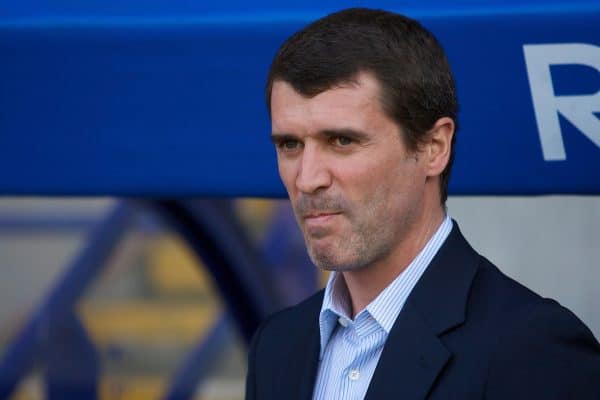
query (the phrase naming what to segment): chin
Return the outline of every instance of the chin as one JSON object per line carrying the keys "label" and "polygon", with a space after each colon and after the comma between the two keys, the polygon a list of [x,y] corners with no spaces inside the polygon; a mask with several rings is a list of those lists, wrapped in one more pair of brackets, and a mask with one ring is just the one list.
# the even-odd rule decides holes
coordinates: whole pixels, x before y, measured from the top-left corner
{"label": "chin", "polygon": [[309,250],[309,255],[313,263],[322,270],[343,272],[344,271],[351,271],[364,268],[366,265],[359,260],[358,257],[344,257],[341,255],[334,252],[319,251]]}
{"label": "chin", "polygon": [[337,236],[328,235],[322,238],[309,237],[305,237],[305,241],[309,256],[314,264],[321,269],[328,271],[344,271],[357,270],[365,267],[369,263],[365,263],[365,255],[360,253],[354,248],[347,246],[348,243],[341,240]]}

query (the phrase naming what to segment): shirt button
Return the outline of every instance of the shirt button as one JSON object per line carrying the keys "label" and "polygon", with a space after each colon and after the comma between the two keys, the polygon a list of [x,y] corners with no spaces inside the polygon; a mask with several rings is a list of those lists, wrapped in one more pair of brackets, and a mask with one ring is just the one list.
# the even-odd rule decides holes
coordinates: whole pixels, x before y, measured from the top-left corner
{"label": "shirt button", "polygon": [[355,381],[359,379],[360,378],[360,374],[359,370],[355,369],[354,369],[350,371],[348,376],[350,380]]}
{"label": "shirt button", "polygon": [[339,324],[343,327],[345,328],[348,327],[349,323],[349,322],[346,318],[342,317],[339,317],[338,320]]}

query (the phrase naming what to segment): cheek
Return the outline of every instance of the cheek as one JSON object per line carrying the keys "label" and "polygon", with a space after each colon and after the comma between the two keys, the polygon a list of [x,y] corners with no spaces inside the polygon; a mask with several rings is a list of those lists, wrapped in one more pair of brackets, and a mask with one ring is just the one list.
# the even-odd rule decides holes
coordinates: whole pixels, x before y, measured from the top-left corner
{"label": "cheek", "polygon": [[340,169],[341,181],[347,182],[349,187],[356,188],[368,196],[370,190],[379,188],[381,186],[386,186],[391,178],[390,174],[394,174],[394,173],[387,164],[376,159],[376,155],[373,158],[361,163],[352,163]]}
{"label": "cheek", "polygon": [[349,171],[348,176],[351,176],[354,172],[353,189],[349,188],[350,192],[355,189],[356,193],[352,193],[353,200],[371,208],[380,209],[393,209],[406,202],[418,192],[418,183],[419,178],[415,175],[417,172],[413,161],[406,160],[399,162],[396,159],[395,162],[374,162],[358,171]]}
{"label": "cheek", "polygon": [[387,185],[383,182],[382,177],[377,168],[357,168],[355,166],[344,169],[338,180],[342,195],[344,196],[351,206],[352,213],[359,215],[372,212],[375,205],[374,203],[379,203],[382,199],[388,195]]}

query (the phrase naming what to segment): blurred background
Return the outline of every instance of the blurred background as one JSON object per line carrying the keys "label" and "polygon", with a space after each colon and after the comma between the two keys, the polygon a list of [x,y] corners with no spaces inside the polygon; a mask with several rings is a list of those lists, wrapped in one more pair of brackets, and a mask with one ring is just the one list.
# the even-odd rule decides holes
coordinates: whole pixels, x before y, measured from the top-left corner
{"label": "blurred background", "polygon": [[[72,347],[78,360],[92,348],[98,376],[98,398],[107,400],[177,398],[172,387],[182,368],[204,343],[212,350],[201,354],[204,365],[197,366],[190,398],[207,400],[242,399],[245,379],[246,343],[235,323],[227,315],[227,307],[204,263],[177,233],[155,213],[141,207],[136,212],[105,261],[75,304],[75,312],[92,346],[68,330],[52,338],[55,347]],[[462,197],[450,196],[448,209],[474,247],[508,274],[546,297],[554,298],[575,312],[592,330],[597,338],[600,334],[600,314],[598,310],[600,271],[596,266],[600,253],[600,202],[593,196],[495,197]],[[120,201],[112,198],[1,198],[0,203],[0,346],[4,353],[54,289],[63,283],[96,227],[108,217]],[[286,200],[239,199],[232,202],[231,212],[239,219],[253,244],[266,255],[269,271],[286,293],[287,304],[295,303],[324,284],[326,275],[316,270],[307,258],[301,237]],[[48,372],[47,362],[40,356],[9,398],[15,400],[35,400],[48,398],[42,375]],[[210,339],[217,328],[219,337]],[[89,368],[84,361],[78,368]],[[72,351],[61,352],[64,358]],[[52,337],[52,328],[45,333]]]}
{"label": "blurred background", "polygon": [[[37,335],[45,335],[29,343],[46,342],[55,350],[36,350],[31,367],[10,398],[22,400],[51,398],[42,376],[52,373],[47,359],[54,360],[51,352],[57,352],[59,358],[73,357],[75,361],[53,361],[70,376],[65,379],[72,384],[92,376],[98,376],[98,399],[156,399],[160,398],[243,399],[247,343],[227,313],[226,306],[203,262],[176,232],[170,229],[159,216],[141,207],[134,207],[125,229],[119,229],[118,222],[109,219],[120,201],[108,198],[86,199],[2,198],[0,202],[0,291],[3,295],[0,310],[0,344],[5,360],[7,347],[18,345],[19,336],[26,335],[27,323],[39,313],[53,314],[62,305],[55,302],[51,310],[46,306],[64,291],[75,290],[68,285],[85,285],[86,289],[74,303],[74,312],[81,325],[83,336],[68,322],[41,321],[35,329]],[[319,274],[308,263],[286,201],[248,200],[233,201],[230,211],[240,220],[249,239],[258,247],[269,245],[282,250],[266,250],[279,264],[274,272],[291,305],[318,287]],[[103,241],[97,235],[97,227],[108,222],[113,227],[106,234],[116,240],[110,249],[95,249],[92,259],[81,260],[81,255],[89,253],[88,240]],[[195,383],[193,388],[186,387],[187,394],[177,394],[172,381],[183,379]],[[90,263],[102,263],[95,272],[78,270]],[[68,398],[82,398],[80,394],[66,391]],[[191,377],[181,369],[194,370]],[[277,240],[273,235],[286,235]],[[78,369],[83,375],[75,376]]]}

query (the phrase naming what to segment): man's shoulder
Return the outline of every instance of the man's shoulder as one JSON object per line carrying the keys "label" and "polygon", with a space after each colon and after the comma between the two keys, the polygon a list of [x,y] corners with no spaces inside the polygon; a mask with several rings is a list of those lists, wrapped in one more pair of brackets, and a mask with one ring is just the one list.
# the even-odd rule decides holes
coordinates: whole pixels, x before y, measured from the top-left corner
{"label": "man's shoulder", "polygon": [[298,340],[302,340],[311,329],[318,330],[318,319],[323,297],[324,290],[321,290],[301,302],[297,304],[278,311],[272,314],[263,321],[257,331],[255,337],[260,336],[260,340],[268,342],[271,346],[275,346],[279,343],[286,347]]}
{"label": "man's shoulder", "polygon": [[503,309],[511,312],[528,304],[542,301],[544,299],[540,295],[516,280],[508,276],[486,258],[479,254],[479,264],[471,288],[471,299],[476,301],[483,306],[490,307],[497,307],[496,311],[500,312]]}
{"label": "man's shoulder", "polygon": [[318,326],[318,318],[323,299],[324,290],[320,290],[306,299],[297,304],[278,311],[269,316],[262,324],[262,328],[270,330],[275,329],[293,329],[298,326],[302,327],[304,331],[313,323],[316,329]]}
{"label": "man's shoulder", "polygon": [[[448,244],[453,246],[454,250],[446,249],[446,256],[441,259],[441,266],[436,266],[439,271],[449,267],[453,274],[437,272],[444,279],[443,286],[453,284],[447,281],[453,277],[457,279],[469,279],[468,286],[462,286],[466,289],[465,316],[465,325],[480,331],[485,331],[489,338],[497,337],[513,329],[531,332],[536,330],[537,324],[548,325],[537,335],[554,332],[560,328],[589,333],[584,324],[570,311],[555,301],[541,296],[529,288],[505,274],[489,260],[471,248],[455,226],[454,234]],[[548,321],[559,321],[556,327],[552,327]],[[472,270],[471,274],[462,273],[467,270]],[[454,283],[455,286],[460,287],[460,283]],[[440,286],[438,281],[436,288]],[[439,277],[434,280],[440,281]]]}
{"label": "man's shoulder", "polygon": [[474,277],[469,298],[468,306],[472,313],[484,315],[490,318],[495,318],[506,327],[514,323],[518,325],[524,320],[531,320],[535,315],[550,316],[581,323],[573,313],[553,299],[543,297],[529,288],[505,274],[484,257],[480,256],[479,267]]}
{"label": "man's shoulder", "polygon": [[[517,398],[527,388],[528,398],[576,398],[580,399],[599,398],[600,390],[597,380],[600,375],[600,345],[590,330],[574,313],[554,300],[542,297],[515,281],[496,271],[483,269],[481,279],[495,281],[500,290],[501,300],[491,307],[491,313],[497,313],[494,332],[487,332],[495,343],[491,350],[488,372],[487,397],[492,399],[509,398]],[[494,296],[493,292],[487,296]]]}
{"label": "man's shoulder", "polygon": [[476,266],[467,297],[464,322],[455,329],[447,331],[442,337],[443,344],[454,354],[455,361],[447,373],[453,382],[463,376],[470,375],[473,388],[479,382],[488,399],[511,398],[546,398],[551,399],[574,398],[589,399],[600,394],[596,380],[600,373],[600,346],[591,331],[570,311],[554,300],[543,297],[503,273],[483,256],[477,254],[474,259]]}
{"label": "man's shoulder", "polygon": [[484,257],[473,283],[470,306],[477,313],[488,318],[494,318],[497,324],[498,347],[500,356],[505,356],[510,353],[506,349],[523,346],[518,353],[525,354],[538,348],[546,352],[553,348],[558,348],[568,342],[573,348],[576,342],[591,350],[598,366],[600,354],[600,348],[591,331],[574,313],[553,299],[543,297],[504,274]]}
{"label": "man's shoulder", "polygon": [[[251,352],[261,359],[264,364],[277,366],[298,349],[309,351],[308,347],[318,345],[319,314],[323,297],[323,289],[298,304],[278,311],[268,317],[259,327],[254,336],[251,347]],[[316,347],[313,351],[319,351]]]}

